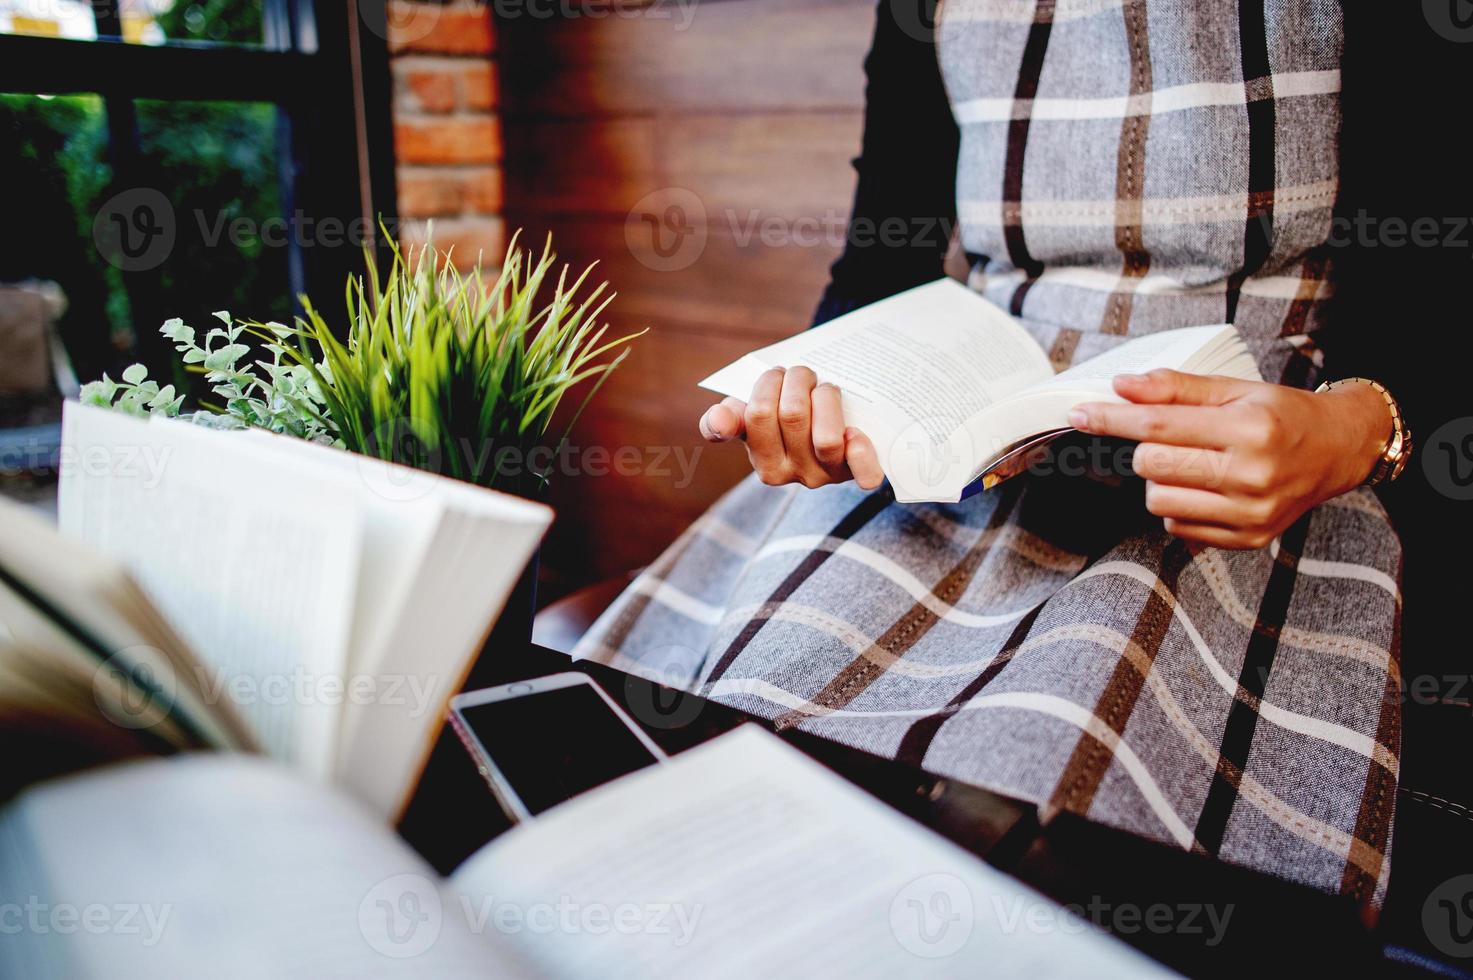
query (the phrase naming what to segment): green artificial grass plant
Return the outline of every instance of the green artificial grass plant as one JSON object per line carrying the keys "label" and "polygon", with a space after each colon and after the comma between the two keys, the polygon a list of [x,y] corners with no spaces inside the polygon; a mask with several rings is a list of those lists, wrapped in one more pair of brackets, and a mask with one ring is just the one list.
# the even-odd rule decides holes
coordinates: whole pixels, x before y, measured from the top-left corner
{"label": "green artificial grass plant", "polygon": [[[182,354],[187,369],[203,375],[224,403],[192,414],[196,422],[223,427],[259,426],[284,434],[333,443],[354,452],[396,461],[489,487],[535,497],[546,487],[550,462],[538,469],[533,449],[559,446],[583,409],[629,350],[607,357],[639,334],[606,339],[608,327],[597,322],[612,297],[605,282],[585,291],[592,265],[570,283],[566,265],[550,280],[556,261],[549,240],[539,257],[518,248],[515,236],[494,282],[488,282],[479,265],[464,275],[430,245],[406,251],[390,239],[391,262],[383,275],[369,256],[365,274],[348,279],[343,320],[333,320],[303,295],[304,314],[291,325],[233,320],[227,312],[215,314],[223,322],[197,343],[193,329],[175,318],[160,328]],[[178,414],[182,400],[168,387],[161,389],[135,364],[116,382],[106,377],[83,388],[83,400],[133,413]],[[555,414],[570,390],[587,381],[590,388],[555,440],[550,434]],[[255,338],[266,355],[252,358],[247,338]],[[539,305],[539,294],[551,286],[551,297]]]}

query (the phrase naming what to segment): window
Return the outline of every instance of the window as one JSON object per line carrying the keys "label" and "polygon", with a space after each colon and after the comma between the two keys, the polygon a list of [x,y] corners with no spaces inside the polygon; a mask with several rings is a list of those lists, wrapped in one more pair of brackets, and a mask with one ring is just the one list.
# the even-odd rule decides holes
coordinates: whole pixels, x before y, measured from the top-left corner
{"label": "window", "polygon": [[[355,17],[353,5],[316,0],[0,0],[0,199],[8,221],[0,245],[0,361],[7,346],[34,352],[24,317],[50,316],[50,331],[84,380],[140,359],[156,377],[177,376],[174,353],[157,329],[171,315],[201,327],[215,309],[257,319],[289,317],[303,291],[330,303],[351,271],[361,267],[363,242],[373,240],[378,219],[395,213],[384,0],[367,0]],[[0,370],[0,427],[52,422],[59,402],[56,382],[48,379],[50,398],[24,398],[36,370]]]}

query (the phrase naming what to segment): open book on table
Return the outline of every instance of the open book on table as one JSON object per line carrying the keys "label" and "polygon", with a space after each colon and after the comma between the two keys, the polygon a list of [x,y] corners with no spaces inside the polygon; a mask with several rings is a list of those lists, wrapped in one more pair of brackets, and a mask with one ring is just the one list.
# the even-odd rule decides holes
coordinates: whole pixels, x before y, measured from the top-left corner
{"label": "open book on table", "polygon": [[72,403],[65,408],[58,530],[19,505],[0,504],[0,640],[11,641],[0,653],[0,721],[84,730],[103,755],[130,755],[137,747],[258,749],[346,789],[385,816],[396,817],[407,801],[442,722],[444,711],[552,518],[549,508],[452,480],[263,431],[219,431],[168,418],[141,419]]}
{"label": "open book on table", "polygon": [[106,908],[132,908],[134,931],[88,929],[50,936],[27,930],[0,945],[0,975],[36,977],[280,976],[638,978],[800,976],[892,979],[911,976],[1134,977],[1165,974],[1154,962],[872,798],[756,726],[748,726],[575,798],[500,836],[442,880],[385,827],[339,796],[256,760],[214,754],[120,765],[35,787],[0,814],[0,900],[84,901]]}
{"label": "open book on table", "polygon": [[1113,376],[1165,367],[1191,373],[1224,375],[1245,380],[1261,380],[1256,364],[1234,327],[1225,324],[1167,330],[1129,340],[1056,374],[1042,348],[1014,318],[967,287],[944,278],[866,306],[792,338],[747,354],[700,382],[704,388],[746,400],[760,374],[773,367],[806,366],[841,389],[845,421],[870,437],[898,500],[954,502],[1020,472],[1033,450],[1071,430],[1066,414],[1083,401],[1122,401],[1110,386]]}

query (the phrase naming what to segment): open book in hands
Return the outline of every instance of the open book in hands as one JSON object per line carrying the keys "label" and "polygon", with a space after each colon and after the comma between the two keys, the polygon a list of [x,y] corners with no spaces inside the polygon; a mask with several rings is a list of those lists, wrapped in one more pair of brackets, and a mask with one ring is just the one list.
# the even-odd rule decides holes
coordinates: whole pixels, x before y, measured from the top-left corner
{"label": "open book in hands", "polygon": [[1085,401],[1122,401],[1110,384],[1114,376],[1159,368],[1261,381],[1256,364],[1234,327],[1224,324],[1167,330],[1129,340],[1056,374],[1045,351],[1014,318],[967,287],[944,278],[866,306],[792,338],[747,354],[700,382],[704,388],[746,400],[759,376],[773,367],[806,366],[842,391],[844,421],[870,437],[898,501],[954,502],[1016,473],[1033,449],[1070,430],[1068,410]]}

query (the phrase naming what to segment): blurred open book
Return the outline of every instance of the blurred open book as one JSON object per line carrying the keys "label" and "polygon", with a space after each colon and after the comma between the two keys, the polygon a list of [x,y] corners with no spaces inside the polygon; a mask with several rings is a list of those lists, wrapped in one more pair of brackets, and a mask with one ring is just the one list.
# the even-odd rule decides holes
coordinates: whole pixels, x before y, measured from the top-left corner
{"label": "blurred open book", "polygon": [[904,977],[1146,977],[1166,974],[1141,954],[883,804],[770,734],[749,725],[564,803],[498,837],[443,880],[393,833],[327,787],[311,786],[251,757],[214,754],[120,765],[34,787],[0,813],[0,885],[42,907],[84,896],[97,907],[141,909],[136,930],[74,929],[61,936],[24,928],[0,943],[0,977],[124,980],[185,975],[584,979],[795,976],[890,979]]}
{"label": "blurred open book", "polygon": [[1056,374],[1046,351],[1013,317],[975,292],[951,280],[940,279],[863,307],[797,336],[748,354],[701,381],[702,387],[746,401],[758,377],[771,368],[805,366],[841,389],[845,422],[870,436],[897,500],[954,502],[1022,471],[1039,447],[1072,430],[1066,418],[1071,407],[1086,401],[1122,401],[1110,385],[1113,376],[1161,368],[1261,381],[1257,365],[1234,326],[1224,324],[1164,330],[1128,340],[1103,334],[1085,335],[1070,367]]}
{"label": "blurred open book", "polygon": [[69,404],[65,412],[58,530],[27,509],[0,501],[0,726],[43,729],[79,756],[106,758],[196,748],[256,749],[344,788],[385,816],[396,816],[407,801],[453,695],[551,520],[547,507],[440,477],[262,431],[218,431],[175,420],[133,418],[115,411]]}

